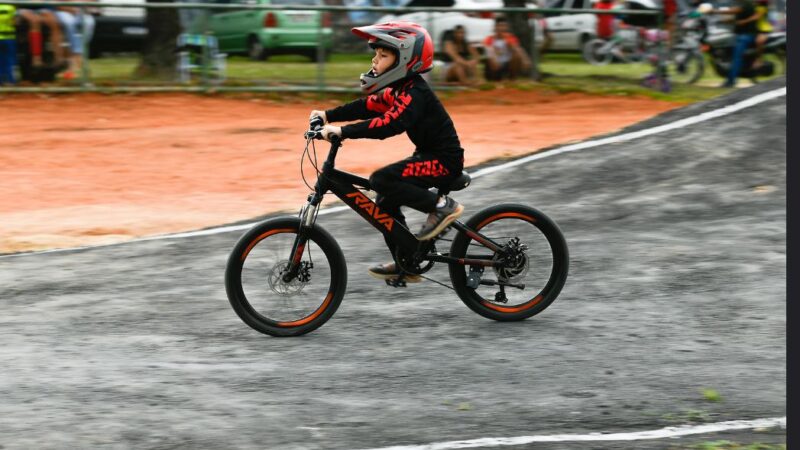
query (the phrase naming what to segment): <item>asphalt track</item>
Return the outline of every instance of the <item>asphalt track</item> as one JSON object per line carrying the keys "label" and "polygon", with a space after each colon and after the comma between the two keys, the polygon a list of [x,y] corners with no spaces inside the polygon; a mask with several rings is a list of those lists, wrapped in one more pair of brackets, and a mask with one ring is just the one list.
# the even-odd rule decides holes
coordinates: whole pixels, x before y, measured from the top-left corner
{"label": "asphalt track", "polygon": [[[278,339],[258,334],[240,322],[227,303],[223,282],[226,257],[242,231],[50,253],[0,257],[0,448],[197,448],[356,449],[495,437],[632,432],[683,424],[786,416],[785,328],[786,283],[786,96],[715,119],[631,141],[552,156],[481,177],[456,197],[467,206],[465,217],[494,202],[515,201],[534,205],[558,221],[572,253],[570,277],[558,300],[541,314],[521,323],[495,323],[470,312],[449,289],[427,282],[400,289],[389,288],[366,275],[367,265],[388,258],[379,235],[356,215],[344,212],[319,217],[319,223],[332,232],[347,255],[349,290],[335,317],[320,329],[302,338]],[[512,448],[672,448],[709,440],[785,442],[782,430],[771,429],[630,442],[560,442],[524,444]],[[643,129],[697,115],[785,85],[783,78],[659,116],[625,131]],[[704,399],[701,389],[715,389],[722,401]],[[446,267],[436,267],[431,276],[446,282]]]}

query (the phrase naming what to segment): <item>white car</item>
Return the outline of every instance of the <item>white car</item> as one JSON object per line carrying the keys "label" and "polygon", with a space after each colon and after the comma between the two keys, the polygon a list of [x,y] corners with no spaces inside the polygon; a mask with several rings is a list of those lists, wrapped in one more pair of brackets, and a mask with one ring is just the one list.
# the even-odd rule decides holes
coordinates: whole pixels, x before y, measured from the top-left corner
{"label": "white car", "polygon": [[[467,41],[481,48],[483,40],[494,32],[494,17],[496,13],[486,10],[494,10],[503,8],[503,0],[452,0],[451,7],[456,8],[475,9],[475,13],[454,12],[415,12],[396,15],[389,14],[380,18],[378,22],[385,22],[402,20],[418,23],[426,28],[434,41],[435,52],[441,51],[442,36],[445,31],[453,29],[457,25],[462,25],[465,29]],[[410,7],[441,6],[441,1],[412,0],[404,6]],[[544,36],[541,29],[536,27],[536,40],[538,45],[542,44]]]}
{"label": "white car", "polygon": [[[503,8],[503,0],[452,0],[451,8],[475,9],[476,13],[450,12],[417,12],[398,15],[385,15],[378,21],[406,20],[418,23],[426,27],[434,39],[436,51],[440,50],[442,34],[460,23],[465,27],[467,38],[471,43],[480,46],[485,38],[493,33],[495,12],[485,11]],[[581,51],[584,43],[596,36],[597,16],[588,12],[584,14],[576,13],[562,14],[546,12],[544,22],[551,41],[548,49],[560,51]],[[596,0],[551,0],[547,3],[542,2],[547,8],[580,9],[591,10]],[[442,6],[442,1],[412,0],[404,6]],[[537,47],[544,45],[544,34],[541,26],[535,26]],[[529,6],[537,8],[537,0],[531,0]],[[536,19],[531,19],[532,24],[539,25]]]}
{"label": "white car", "polygon": [[[596,36],[597,24],[597,15],[589,12],[584,14],[576,13],[563,14],[546,13],[547,18],[545,19],[548,32],[552,40],[549,49],[563,51],[582,50],[585,43],[592,39]],[[591,10],[596,0],[553,0],[546,4],[546,8],[581,9]]]}

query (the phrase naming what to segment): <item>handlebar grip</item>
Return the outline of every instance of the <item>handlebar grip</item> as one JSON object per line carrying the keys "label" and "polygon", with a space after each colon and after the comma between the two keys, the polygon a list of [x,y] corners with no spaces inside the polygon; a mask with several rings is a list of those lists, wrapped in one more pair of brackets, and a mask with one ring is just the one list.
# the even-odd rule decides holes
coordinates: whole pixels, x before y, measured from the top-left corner
{"label": "handlebar grip", "polygon": [[317,130],[321,128],[324,124],[324,120],[319,116],[315,116],[311,118],[309,123],[312,130]]}

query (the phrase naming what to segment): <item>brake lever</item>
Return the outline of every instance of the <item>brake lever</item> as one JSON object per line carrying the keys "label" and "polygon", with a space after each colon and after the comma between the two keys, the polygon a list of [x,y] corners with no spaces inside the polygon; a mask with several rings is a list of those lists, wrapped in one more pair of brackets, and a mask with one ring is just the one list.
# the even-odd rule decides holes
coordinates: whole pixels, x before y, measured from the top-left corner
{"label": "brake lever", "polygon": [[[304,133],[304,138],[308,140],[311,139],[324,140],[322,133],[321,128],[318,130],[309,130]],[[342,137],[333,133],[330,137],[330,143],[338,143],[342,141]]]}
{"label": "brake lever", "polygon": [[311,130],[318,130],[322,128],[324,124],[324,120],[319,116],[315,116],[311,118],[309,122],[309,126]]}

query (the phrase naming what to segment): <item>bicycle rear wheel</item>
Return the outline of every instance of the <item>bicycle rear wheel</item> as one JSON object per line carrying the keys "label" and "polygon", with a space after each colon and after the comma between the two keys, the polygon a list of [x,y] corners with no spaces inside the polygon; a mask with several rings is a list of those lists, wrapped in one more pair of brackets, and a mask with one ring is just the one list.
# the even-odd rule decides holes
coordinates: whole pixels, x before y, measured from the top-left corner
{"label": "bicycle rear wheel", "polygon": [[[297,251],[293,251],[299,227],[299,220],[295,218],[277,218],[260,223],[242,236],[229,256],[225,277],[226,292],[232,307],[239,317],[250,327],[262,333],[277,337],[301,335],[314,330],[330,319],[340,304],[346,289],[347,276],[344,255],[332,236],[316,224],[308,233],[308,241]],[[291,259],[296,257],[299,263],[297,275],[287,282],[284,278]]]}
{"label": "bicycle rear wheel", "polygon": [[[467,228],[480,233],[503,247],[506,254],[494,252],[463,232],[458,233],[452,244],[450,255],[455,258],[503,260],[499,267],[453,264],[449,266],[451,280],[454,288],[461,299],[470,309],[483,316],[497,321],[516,321],[528,318],[541,312],[557,298],[567,279],[569,255],[566,242],[558,226],[540,211],[523,205],[513,204],[501,204],[480,211],[465,224]],[[475,287],[476,277],[480,277],[480,284]],[[508,284],[501,289],[499,284]]]}
{"label": "bicycle rear wheel", "polygon": [[681,84],[693,84],[701,78],[704,72],[705,66],[704,55],[696,51],[684,49],[674,49],[670,55],[669,68],[669,77],[673,82]]}

